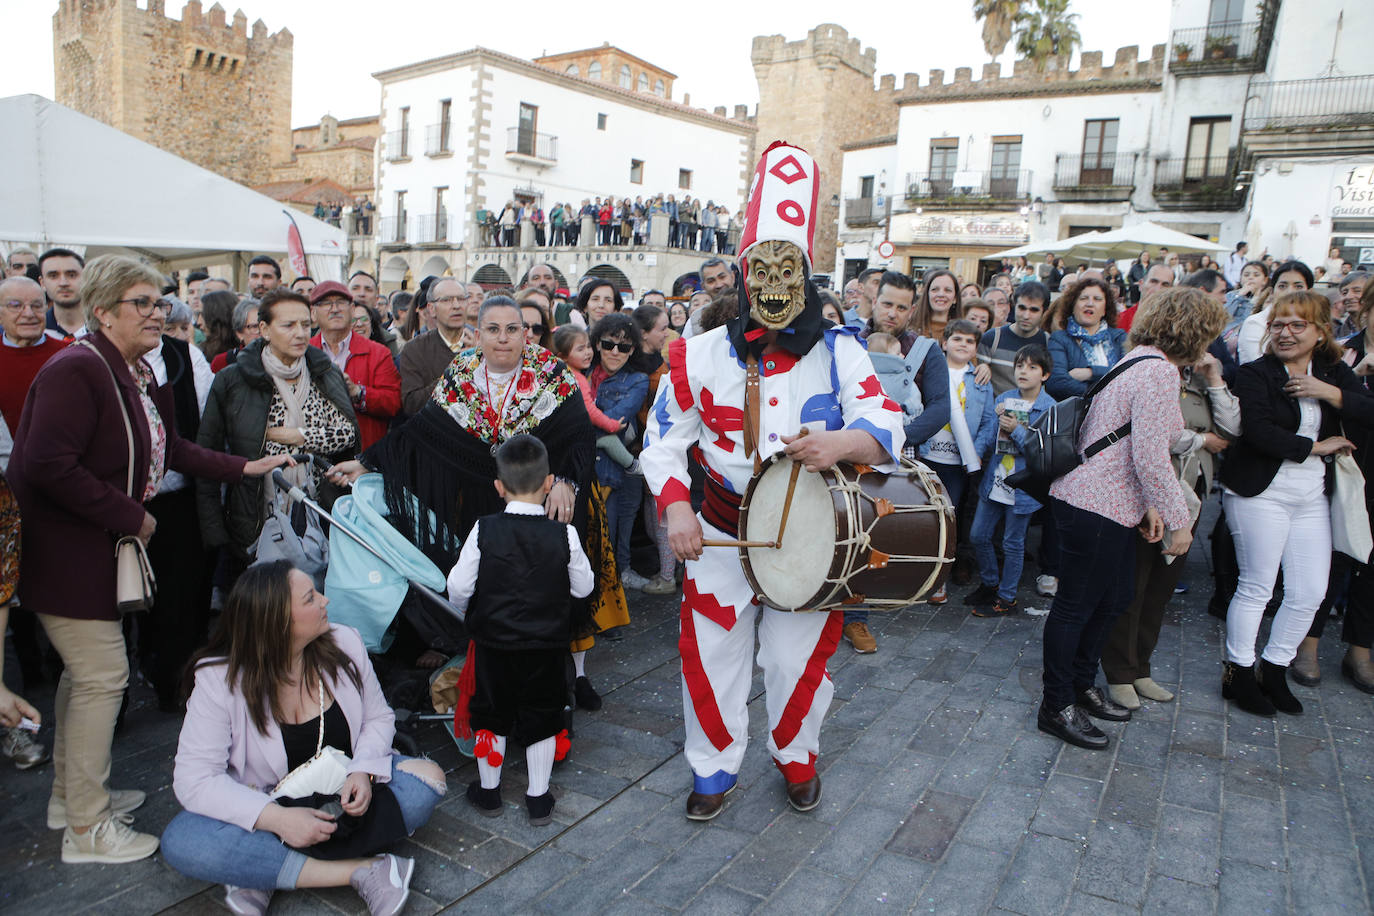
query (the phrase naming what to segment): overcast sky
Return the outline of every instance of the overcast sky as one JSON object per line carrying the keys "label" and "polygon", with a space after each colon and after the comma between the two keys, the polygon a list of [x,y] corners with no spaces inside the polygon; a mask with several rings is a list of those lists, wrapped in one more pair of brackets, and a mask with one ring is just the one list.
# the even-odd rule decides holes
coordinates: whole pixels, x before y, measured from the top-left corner
{"label": "overcast sky", "polygon": [[[272,33],[286,26],[295,35],[293,126],[307,125],[327,113],[343,118],[377,112],[380,88],[370,73],[386,68],[480,46],[526,58],[595,46],[607,41],[676,74],[675,101],[686,92],[696,107],[757,103],[757,89],[750,62],[751,41],[755,35],[782,34],[789,40],[804,38],[809,30],[824,22],[836,22],[877,53],[878,73],[919,72],[924,84],[929,70],[971,66],[976,74],[988,59],[968,0],[926,0],[852,5],[814,0],[792,0],[786,4],[604,0],[593,3],[541,0],[501,3],[415,0],[241,0],[250,24],[261,17]],[[0,58],[0,97],[28,92],[53,97],[51,18],[56,0],[0,0],[8,48]],[[1108,63],[1119,45],[1139,44],[1146,57],[1152,44],[1166,41],[1168,0],[1073,0],[1085,50],[1102,50]],[[169,14],[180,17],[181,0],[166,0]],[[1005,73],[1010,71],[1011,47],[999,57]],[[231,18],[238,4],[231,0],[224,4]],[[1136,32],[1124,32],[1128,17]]]}

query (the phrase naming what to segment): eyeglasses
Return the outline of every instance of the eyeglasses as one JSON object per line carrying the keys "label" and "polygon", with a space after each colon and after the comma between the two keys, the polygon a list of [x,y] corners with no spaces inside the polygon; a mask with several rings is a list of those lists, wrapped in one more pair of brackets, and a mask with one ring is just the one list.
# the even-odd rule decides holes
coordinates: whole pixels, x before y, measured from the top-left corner
{"label": "eyeglasses", "polygon": [[546,330],[546,325],[539,323],[526,325],[526,328],[536,336],[542,336]]}
{"label": "eyeglasses", "polygon": [[617,342],[604,339],[599,342],[602,350],[608,352],[616,350],[624,354],[628,354],[632,352],[634,348],[633,342]]}
{"label": "eyeglasses", "polygon": [[481,329],[483,333],[489,336],[500,338],[504,336],[508,337],[523,336],[524,332],[524,325],[512,325],[502,326],[494,324],[488,324]]}
{"label": "eyeglasses", "polygon": [[1309,322],[1302,320],[1295,320],[1291,321],[1274,321],[1269,324],[1269,329],[1272,335],[1277,337],[1287,330],[1294,336],[1302,334],[1309,326]]}
{"label": "eyeglasses", "polygon": [[17,314],[22,313],[27,309],[32,311],[36,314],[42,315],[45,311],[45,307],[42,301],[26,303],[18,300],[9,300],[0,304],[9,311]]}
{"label": "eyeglasses", "polygon": [[166,312],[170,312],[172,304],[165,299],[143,296],[117,300],[117,304],[131,304],[139,316],[145,318],[150,317],[155,310]]}
{"label": "eyeglasses", "polygon": [[462,296],[444,296],[446,297],[433,298],[426,300],[430,303],[444,305],[454,305],[466,301],[468,297]]}

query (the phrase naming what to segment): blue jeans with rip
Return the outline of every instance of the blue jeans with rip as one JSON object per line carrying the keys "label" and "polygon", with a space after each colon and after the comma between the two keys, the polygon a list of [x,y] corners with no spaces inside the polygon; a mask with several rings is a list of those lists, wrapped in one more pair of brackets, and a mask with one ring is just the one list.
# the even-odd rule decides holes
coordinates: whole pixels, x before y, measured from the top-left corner
{"label": "blue jeans with rip", "polygon": [[[237,825],[183,810],[174,817],[162,834],[161,855],[174,869],[190,877],[215,883],[264,890],[295,889],[301,871],[309,858],[308,853],[285,845],[275,834],[264,830],[245,830]],[[393,753],[389,788],[399,804],[407,832],[412,833],[427,822],[443,795],[439,791],[417,776],[397,768],[409,758]]]}
{"label": "blue jeans with rip", "polygon": [[[1014,599],[1023,569],[1025,539],[1031,515],[1014,513],[1012,506],[980,498],[973,521],[970,538],[975,550],[981,580],[984,585],[998,587],[998,597],[1008,602]],[[999,522],[1004,522],[1003,549],[1003,565],[999,579],[997,558],[993,540]]]}

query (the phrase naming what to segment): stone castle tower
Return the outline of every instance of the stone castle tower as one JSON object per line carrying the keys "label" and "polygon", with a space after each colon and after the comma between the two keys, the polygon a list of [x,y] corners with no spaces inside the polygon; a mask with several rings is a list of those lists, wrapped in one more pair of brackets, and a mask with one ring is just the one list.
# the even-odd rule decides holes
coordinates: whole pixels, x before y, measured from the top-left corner
{"label": "stone castle tower", "polygon": [[830,205],[834,195],[844,196],[841,187],[842,144],[896,133],[898,109],[894,102],[893,77],[884,75],[881,90],[875,90],[876,50],[861,49],[859,39],[850,39],[846,30],[836,24],[822,24],[811,30],[805,39],[788,42],[780,35],[754,37],[751,58],[759,89],[757,145],[760,151],[777,138],[805,147],[818,163],[822,173],[814,248],[814,262],[825,266],[833,263],[837,234],[838,207]]}
{"label": "stone castle tower", "polygon": [[240,9],[229,22],[219,2],[203,13],[201,0],[188,0],[178,21],[165,16],[164,0],[147,0],[147,9],[139,9],[135,0],[60,0],[53,22],[56,101],[217,173],[249,185],[270,181],[272,164],[290,160],[293,35],[285,28],[270,36],[262,20],[254,22],[250,36],[245,15]]}

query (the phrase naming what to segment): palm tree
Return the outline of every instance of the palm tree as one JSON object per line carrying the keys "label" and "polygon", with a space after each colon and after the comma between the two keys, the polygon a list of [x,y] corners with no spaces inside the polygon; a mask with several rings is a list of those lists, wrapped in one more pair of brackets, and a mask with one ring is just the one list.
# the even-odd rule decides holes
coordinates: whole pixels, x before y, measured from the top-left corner
{"label": "palm tree", "polygon": [[1022,4],[1021,0],[973,0],[973,11],[975,19],[983,22],[982,36],[985,49],[994,61],[1004,51],[1012,36],[1015,24],[1021,13]]}
{"label": "palm tree", "polygon": [[1066,61],[1082,41],[1076,23],[1079,14],[1068,12],[1069,0],[1032,0],[1030,8],[1023,8],[1017,17],[1015,25],[1017,37],[1016,50],[1024,57],[1034,61],[1038,70],[1043,70],[1047,59],[1056,58]]}

